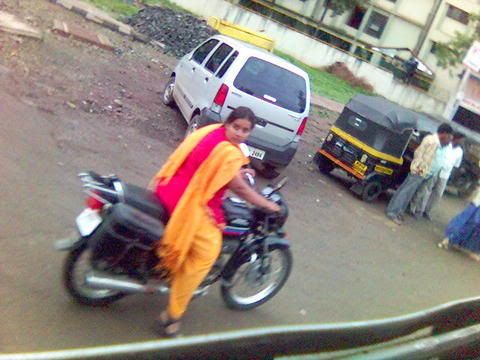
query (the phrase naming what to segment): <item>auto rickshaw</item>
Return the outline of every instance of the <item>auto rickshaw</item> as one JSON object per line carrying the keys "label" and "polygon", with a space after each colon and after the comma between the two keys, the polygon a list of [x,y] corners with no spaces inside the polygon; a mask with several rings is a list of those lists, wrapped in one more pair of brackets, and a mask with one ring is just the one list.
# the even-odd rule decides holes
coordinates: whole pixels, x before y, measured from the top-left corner
{"label": "auto rickshaw", "polygon": [[340,168],[347,172],[355,181],[350,189],[364,200],[369,202],[374,200],[383,192],[389,189],[398,187],[408,175],[414,151],[425,133],[430,131],[417,131],[421,121],[421,115],[398,105],[381,97],[361,95],[356,95],[346,106],[332,127],[314,158],[314,162],[318,165],[319,170],[324,173],[329,173],[335,168]]}

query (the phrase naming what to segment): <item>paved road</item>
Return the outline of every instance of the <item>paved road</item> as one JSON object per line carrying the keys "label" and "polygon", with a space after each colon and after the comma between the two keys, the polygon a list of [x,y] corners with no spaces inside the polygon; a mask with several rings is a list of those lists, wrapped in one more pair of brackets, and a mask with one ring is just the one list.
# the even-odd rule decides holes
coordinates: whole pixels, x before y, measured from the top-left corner
{"label": "paved road", "polygon": [[[6,352],[41,350],[138,341],[155,338],[149,327],[154,317],[165,304],[165,299],[140,296],[128,298],[108,308],[92,309],[76,305],[69,299],[61,285],[60,273],[64,254],[54,252],[51,245],[55,239],[66,236],[72,228],[74,217],[82,207],[82,195],[75,174],[90,167],[105,173],[115,172],[130,182],[146,184],[151,175],[158,169],[171,149],[164,143],[128,126],[103,124],[92,117],[59,116],[39,109],[30,103],[8,94],[3,83],[0,87],[0,186],[2,197],[0,205],[0,317],[0,349]],[[365,204],[354,198],[338,179],[310,171],[306,162],[313,145],[305,142],[295,162],[286,172],[291,180],[285,192],[291,207],[288,232],[293,244],[295,263],[293,274],[285,288],[273,301],[254,311],[243,313],[232,312],[224,308],[217,289],[192,305],[184,326],[186,335],[268,325],[369,319],[402,314],[451,300],[478,294],[479,265],[459,255],[438,250],[434,244],[441,238],[441,229],[448,218],[463,205],[457,200],[449,200],[437,223],[396,227],[386,221],[382,212],[385,203]],[[181,127],[185,125],[173,110],[167,113]]]}

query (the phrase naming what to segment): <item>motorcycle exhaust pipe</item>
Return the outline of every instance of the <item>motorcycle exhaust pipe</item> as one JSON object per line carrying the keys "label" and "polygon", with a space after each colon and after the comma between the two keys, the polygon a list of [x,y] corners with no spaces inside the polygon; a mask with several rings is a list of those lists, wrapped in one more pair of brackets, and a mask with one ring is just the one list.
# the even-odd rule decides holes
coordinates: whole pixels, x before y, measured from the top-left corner
{"label": "motorcycle exhaust pipe", "polygon": [[107,290],[118,291],[129,294],[153,294],[158,293],[163,295],[168,294],[169,288],[163,285],[155,285],[143,284],[139,282],[129,279],[121,279],[93,273],[88,273],[85,278],[85,282],[87,286],[96,289],[103,290]]}
{"label": "motorcycle exhaust pipe", "polygon": [[[167,286],[159,284],[154,285],[150,284],[145,284],[129,279],[121,279],[110,276],[101,275],[90,272],[85,277],[85,284],[89,287],[94,289],[103,290],[119,291],[120,292],[130,294],[156,294],[165,295],[169,294],[170,290]],[[197,289],[194,293],[194,298],[201,297],[207,295],[209,286]]]}

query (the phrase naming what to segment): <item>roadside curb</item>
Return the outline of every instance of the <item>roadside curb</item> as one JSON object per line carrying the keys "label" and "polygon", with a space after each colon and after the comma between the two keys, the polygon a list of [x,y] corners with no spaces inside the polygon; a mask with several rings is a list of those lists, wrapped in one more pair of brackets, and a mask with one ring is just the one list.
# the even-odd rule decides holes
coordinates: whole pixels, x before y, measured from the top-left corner
{"label": "roadside curb", "polygon": [[36,28],[26,23],[15,15],[4,11],[0,11],[0,32],[3,32],[15,35],[23,36],[39,40],[43,40],[43,33]]}
{"label": "roadside curb", "polygon": [[92,44],[109,51],[114,51],[114,47],[108,38],[100,34],[97,34],[86,30],[75,25],[70,25],[65,22],[57,20],[54,20],[54,26],[52,30],[55,33],[65,37],[73,37],[73,38],[86,43]]}
{"label": "roadside curb", "polygon": [[149,41],[148,37],[135,31],[132,27],[128,25],[116,20],[103,11],[90,4],[87,4],[81,1],[75,0],[48,0],[52,3],[63,7],[85,18],[111,30],[122,34],[130,36],[134,39],[146,43],[150,42]]}

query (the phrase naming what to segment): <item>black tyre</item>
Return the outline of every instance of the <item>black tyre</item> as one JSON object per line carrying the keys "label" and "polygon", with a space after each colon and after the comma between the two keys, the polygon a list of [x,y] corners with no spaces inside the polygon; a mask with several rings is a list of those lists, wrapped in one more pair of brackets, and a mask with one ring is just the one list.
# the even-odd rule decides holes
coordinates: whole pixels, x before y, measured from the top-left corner
{"label": "black tyre", "polygon": [[[228,308],[241,311],[249,310],[257,307],[263,304],[275,296],[282,288],[288,279],[292,269],[293,263],[293,258],[290,250],[279,247],[272,247],[269,251],[272,260],[275,255],[280,261],[280,266],[278,271],[274,271],[271,263],[269,272],[263,275],[259,267],[263,261],[259,258],[253,263],[249,262],[242,265],[238,268],[228,284],[222,284],[221,289],[222,297]],[[251,295],[243,293],[241,288],[242,282],[251,290],[254,286],[261,285],[265,285],[265,280],[269,285],[260,290],[253,290]],[[274,276],[278,273],[278,277]],[[274,280],[271,282],[272,276]]]}
{"label": "black tyre", "polygon": [[186,137],[187,137],[193,133],[201,127],[201,124],[200,119],[201,121],[200,115],[196,114],[191,120],[186,131],[185,136]]}
{"label": "black tyre", "polygon": [[454,185],[457,189],[459,197],[465,198],[469,197],[474,191],[476,187],[477,183],[475,176],[469,173],[465,173],[467,174],[463,174],[457,179],[456,180]]}
{"label": "black tyre", "polygon": [[259,174],[263,177],[268,180],[273,180],[277,178],[280,174],[280,172],[274,167],[269,165],[265,165],[260,169],[258,170]]}
{"label": "black tyre", "polygon": [[175,87],[175,77],[172,76],[169,80],[165,87],[163,94],[162,100],[164,104],[171,107],[175,106],[175,101],[173,96],[173,92]]}
{"label": "black tyre", "polygon": [[378,181],[372,181],[365,184],[365,185],[362,191],[361,197],[363,201],[370,202],[371,202],[377,199],[383,191],[383,185]]}
{"label": "black tyre", "polygon": [[320,172],[325,174],[329,174],[335,167],[335,165],[328,159],[321,154],[317,153],[314,158],[314,161],[317,165]]}
{"label": "black tyre", "polygon": [[95,306],[105,306],[119,300],[127,294],[109,290],[101,290],[90,288],[84,284],[84,279],[87,272],[91,271],[90,258],[90,250],[85,246],[83,246],[70,252],[65,261],[63,271],[63,282],[68,292],[73,298],[77,302],[84,305]]}

